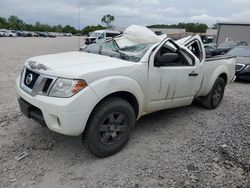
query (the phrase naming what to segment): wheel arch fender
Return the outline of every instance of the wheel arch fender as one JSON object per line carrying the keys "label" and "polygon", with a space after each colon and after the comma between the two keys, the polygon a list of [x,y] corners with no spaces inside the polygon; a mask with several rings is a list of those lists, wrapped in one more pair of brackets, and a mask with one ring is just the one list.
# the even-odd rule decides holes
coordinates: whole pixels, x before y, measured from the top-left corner
{"label": "wheel arch fender", "polygon": [[209,82],[208,83],[207,88],[205,92],[207,95],[210,92],[214,84],[218,77],[222,77],[225,81],[225,83],[226,85],[228,81],[228,77],[229,73],[228,68],[224,65],[219,66],[216,70],[215,70],[210,78]]}
{"label": "wheel arch fender", "polygon": [[141,115],[143,110],[144,104],[144,93],[142,88],[139,84],[138,82],[131,78],[124,76],[116,75],[118,76],[110,76],[102,78],[90,83],[89,85],[95,93],[99,99],[99,100],[95,105],[95,106],[101,101],[105,98],[111,95],[119,93],[122,94],[122,92],[130,94],[135,97],[138,107],[137,117],[138,119]]}

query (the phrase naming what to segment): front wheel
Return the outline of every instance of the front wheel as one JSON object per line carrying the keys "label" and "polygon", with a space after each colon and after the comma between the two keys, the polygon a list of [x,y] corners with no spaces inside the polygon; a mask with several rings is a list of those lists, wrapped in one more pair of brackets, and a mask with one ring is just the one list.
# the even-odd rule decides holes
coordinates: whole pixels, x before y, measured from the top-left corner
{"label": "front wheel", "polygon": [[86,145],[90,152],[99,157],[105,157],[109,156],[118,152],[125,146],[129,139],[130,133],[135,124],[135,114],[134,110],[130,104],[125,100],[121,98],[115,97],[110,98],[106,99],[99,104],[94,110],[91,115],[89,120],[85,131],[83,140],[84,140]]}
{"label": "front wheel", "polygon": [[221,102],[224,95],[225,86],[225,82],[223,78],[219,77],[218,77],[213,86],[211,90],[207,96],[203,98],[201,102],[203,106],[209,109],[213,109],[217,107],[218,107]]}

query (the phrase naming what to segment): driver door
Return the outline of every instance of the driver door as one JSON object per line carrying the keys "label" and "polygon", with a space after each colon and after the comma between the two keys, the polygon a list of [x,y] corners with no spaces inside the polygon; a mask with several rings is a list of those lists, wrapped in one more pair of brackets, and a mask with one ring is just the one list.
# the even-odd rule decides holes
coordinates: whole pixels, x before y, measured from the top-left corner
{"label": "driver door", "polygon": [[179,46],[170,39],[166,39],[156,48],[150,57],[149,64],[148,87],[148,98],[149,102],[148,107],[148,111],[151,112],[163,109],[172,108],[180,106],[190,105],[191,104],[198,89],[197,84],[198,86],[200,81],[199,70],[199,59],[192,54],[188,48]]}

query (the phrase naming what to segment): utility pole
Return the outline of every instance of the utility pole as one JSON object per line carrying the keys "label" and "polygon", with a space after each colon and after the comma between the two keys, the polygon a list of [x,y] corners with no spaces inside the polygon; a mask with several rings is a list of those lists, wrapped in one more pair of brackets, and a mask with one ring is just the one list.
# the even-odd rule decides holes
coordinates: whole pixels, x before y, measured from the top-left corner
{"label": "utility pole", "polygon": [[[79,24],[78,29],[80,32],[81,23],[81,7],[79,4],[79,19],[78,17]],[[81,37],[80,39],[81,36],[79,32],[78,40],[79,44],[79,50],[81,46]]]}

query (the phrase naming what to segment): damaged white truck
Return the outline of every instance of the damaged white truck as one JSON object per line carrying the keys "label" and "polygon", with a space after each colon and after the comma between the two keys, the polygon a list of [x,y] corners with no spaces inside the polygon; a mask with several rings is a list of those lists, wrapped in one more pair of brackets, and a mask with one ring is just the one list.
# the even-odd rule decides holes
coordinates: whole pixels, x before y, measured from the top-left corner
{"label": "damaged white truck", "polygon": [[129,139],[130,133],[138,119],[144,115],[160,110],[189,105],[198,98],[205,107],[212,109],[219,105],[223,97],[225,86],[234,79],[236,61],[235,58],[228,57],[205,60],[205,52],[199,36],[189,37],[177,41],[161,36],[157,36],[146,28],[138,26],[131,26],[125,30],[122,35],[105,42],[92,44],[85,47],[80,51],[46,55],[32,58],[25,62],[23,70],[16,82],[19,103],[21,110],[28,118],[32,118],[52,130],[62,134],[74,136],[83,135],[83,140],[89,150],[96,156],[105,157],[116,153],[122,149]]}

